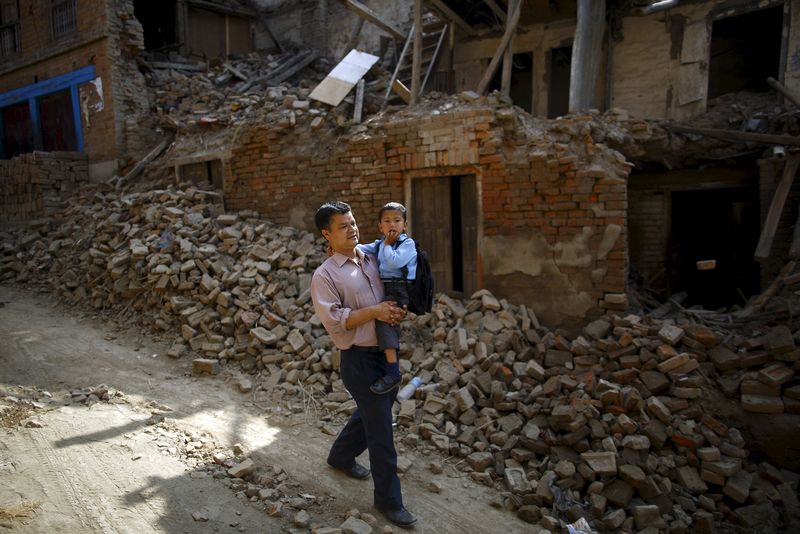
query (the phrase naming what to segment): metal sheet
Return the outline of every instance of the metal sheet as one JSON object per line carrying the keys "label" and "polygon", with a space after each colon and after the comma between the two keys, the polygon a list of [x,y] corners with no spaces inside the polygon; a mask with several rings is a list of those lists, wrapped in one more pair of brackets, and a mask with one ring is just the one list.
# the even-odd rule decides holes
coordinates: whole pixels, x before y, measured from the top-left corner
{"label": "metal sheet", "polygon": [[375,63],[380,59],[376,56],[352,49],[312,92],[308,97],[336,107]]}

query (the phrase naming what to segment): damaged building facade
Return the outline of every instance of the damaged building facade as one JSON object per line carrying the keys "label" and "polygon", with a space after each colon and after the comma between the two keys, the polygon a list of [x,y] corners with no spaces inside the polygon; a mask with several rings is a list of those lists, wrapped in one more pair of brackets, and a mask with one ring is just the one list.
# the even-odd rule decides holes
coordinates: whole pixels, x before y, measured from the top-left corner
{"label": "damaged building facade", "polygon": [[[792,149],[747,140],[701,146],[704,136],[670,129],[671,124],[796,136],[793,107],[765,82],[774,77],[789,94],[800,94],[800,11],[792,2],[779,0],[633,1],[591,2],[606,13],[590,64],[597,74],[580,76],[587,60],[574,65],[583,1],[426,1],[423,34],[435,36],[436,52],[421,54],[426,91],[434,90],[460,96],[432,97],[407,109],[391,105],[358,125],[342,119],[341,110],[308,100],[308,92],[289,98],[264,121],[241,121],[224,150],[166,155],[181,180],[190,177],[189,164],[214,170],[206,185],[220,187],[228,210],[253,209],[280,223],[311,229],[314,209],[325,200],[338,197],[353,204],[365,239],[373,238],[374,215],[385,201],[400,200],[410,208],[410,230],[431,254],[439,290],[469,295],[481,288],[530,307],[546,324],[578,324],[607,310],[626,310],[631,296],[629,279],[667,294],[687,289],[691,303],[727,307],[760,292],[781,269],[790,245],[800,191],[791,186],[767,256],[757,263],[752,258]],[[95,14],[95,37],[82,37],[68,53],[26,55],[24,38],[17,53],[3,55],[0,72],[3,87],[22,87],[0,95],[4,124],[24,107],[42,106],[34,82],[78,71],[88,79],[69,77],[72,118],[81,142],[52,149],[31,126],[30,149],[85,152],[91,174],[112,174],[123,161],[139,161],[159,140],[150,121],[155,114],[136,58],[168,51],[212,63],[249,50],[282,50],[306,46],[335,63],[353,47],[379,56],[379,66],[399,81],[404,77],[393,69],[398,61],[412,65],[414,2],[284,1],[219,2],[179,0],[155,7],[146,2],[111,1],[76,2],[79,28],[91,18],[79,16],[83,8]],[[570,96],[580,86],[592,105],[571,111]],[[19,1],[17,29],[23,37],[28,3]],[[62,59],[71,66],[43,72]],[[97,105],[96,86],[105,88]],[[715,268],[701,271],[698,262]]]}

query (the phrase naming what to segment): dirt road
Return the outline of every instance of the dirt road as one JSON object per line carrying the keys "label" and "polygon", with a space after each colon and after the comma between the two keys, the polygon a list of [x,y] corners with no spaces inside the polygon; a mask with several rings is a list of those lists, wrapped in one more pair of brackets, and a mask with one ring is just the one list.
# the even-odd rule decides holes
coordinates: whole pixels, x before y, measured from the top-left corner
{"label": "dirt road", "polygon": [[[0,510],[27,501],[39,506],[28,518],[0,519],[13,532],[168,532],[172,533],[309,531],[315,526],[338,527],[351,509],[376,516],[375,532],[388,524],[372,506],[372,482],[350,480],[327,468],[323,460],[334,437],[322,431],[323,426],[338,428],[338,419],[322,424],[318,413],[297,401],[294,406],[273,402],[269,390],[242,394],[237,386],[240,376],[226,372],[213,378],[191,376],[191,361],[166,358],[168,346],[152,340],[146,332],[124,331],[98,317],[51,303],[47,295],[0,285],[0,397],[40,388],[58,400],[70,397],[70,392],[103,384],[122,394],[111,401],[92,404],[54,402],[31,415],[42,428],[0,428]],[[458,473],[442,456],[426,456],[398,442],[399,456],[411,466],[401,477],[406,504],[420,519],[415,531],[443,533],[536,532],[538,527],[521,522],[514,514],[491,506],[499,494]],[[308,520],[304,525],[297,508],[285,507],[279,513],[257,498],[247,499],[227,478],[208,476],[188,451],[201,445],[231,450],[238,445],[258,466],[271,468],[298,499],[307,503]],[[427,467],[432,460],[444,462],[444,473],[433,475]],[[166,421],[153,425],[152,412],[165,415]],[[429,489],[431,481],[439,483],[440,494]]]}

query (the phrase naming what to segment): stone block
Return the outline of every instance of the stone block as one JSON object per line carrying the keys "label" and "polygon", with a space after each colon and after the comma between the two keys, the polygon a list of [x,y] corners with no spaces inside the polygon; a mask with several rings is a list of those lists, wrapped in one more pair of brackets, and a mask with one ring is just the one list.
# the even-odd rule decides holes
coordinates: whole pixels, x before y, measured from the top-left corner
{"label": "stone block", "polygon": [[674,346],[678,343],[685,333],[683,329],[674,325],[665,324],[659,331],[658,334],[659,338],[669,345]]}
{"label": "stone block", "polygon": [[634,488],[628,483],[620,479],[616,479],[605,487],[602,494],[607,499],[609,503],[618,508],[626,508],[633,497],[634,493]]}
{"label": "stone block", "polygon": [[215,375],[220,372],[220,367],[218,359],[209,359],[199,358],[193,360],[192,364],[193,374],[204,374]]}
{"label": "stone block", "polygon": [[676,478],[678,483],[682,485],[685,489],[691,493],[696,494],[704,493],[708,491],[707,485],[701,479],[699,474],[695,468],[687,465],[687,466],[678,467],[676,470]]}
{"label": "stone block", "polygon": [[726,371],[733,370],[739,367],[740,361],[740,357],[729,349],[723,346],[716,346],[709,351],[708,354],[710,360],[718,370],[723,372]]}
{"label": "stone block", "polygon": [[581,454],[581,459],[586,462],[591,469],[597,474],[602,476],[607,475],[617,475],[616,453],[612,452],[585,452]]}
{"label": "stone block", "polygon": [[767,414],[784,412],[784,405],[782,399],[779,397],[769,397],[757,395],[742,395],[740,401],[742,408],[746,411],[754,413],[762,413]]}
{"label": "stone block", "polygon": [[655,505],[639,505],[632,508],[632,515],[637,528],[641,530],[649,527],[660,530],[665,529],[667,525],[665,521],[661,516],[660,509]]}
{"label": "stone block", "polygon": [[748,498],[752,481],[752,475],[744,470],[740,470],[728,479],[723,489],[723,493],[740,504],[743,504]]}
{"label": "stone block", "polygon": [[794,376],[794,370],[787,367],[782,363],[775,363],[759,371],[758,376],[758,380],[766,384],[779,385],[783,384],[791,380]]}

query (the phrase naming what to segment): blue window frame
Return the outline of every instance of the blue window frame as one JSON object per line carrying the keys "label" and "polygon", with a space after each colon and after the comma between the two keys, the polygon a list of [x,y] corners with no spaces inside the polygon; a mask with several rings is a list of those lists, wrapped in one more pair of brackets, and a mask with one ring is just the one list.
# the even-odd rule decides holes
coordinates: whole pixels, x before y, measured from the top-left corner
{"label": "blue window frame", "polygon": [[[71,113],[74,126],[77,151],[84,152],[84,142],[81,121],[78,86],[96,78],[96,70],[94,65],[89,66],[46,80],[22,87],[0,94],[0,110],[20,103],[27,102],[33,131],[33,144],[36,150],[43,150],[43,143],[42,128],[39,105],[39,97],[66,90],[70,91]],[[4,133],[3,114],[0,112],[0,139],[5,139]],[[0,143],[0,156],[5,158],[13,156],[6,153],[4,143]]]}

